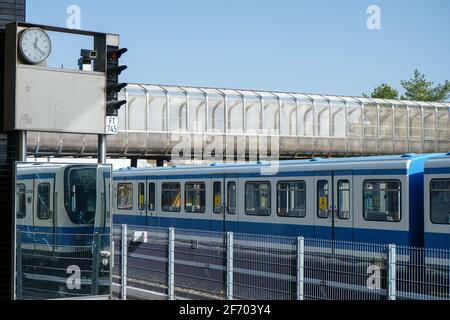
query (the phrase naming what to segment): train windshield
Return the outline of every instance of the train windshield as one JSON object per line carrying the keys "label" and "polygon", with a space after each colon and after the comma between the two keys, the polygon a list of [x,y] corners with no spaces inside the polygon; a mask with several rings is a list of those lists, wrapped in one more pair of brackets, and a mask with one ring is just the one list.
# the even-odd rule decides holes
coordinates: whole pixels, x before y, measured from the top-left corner
{"label": "train windshield", "polygon": [[431,219],[432,223],[437,224],[450,224],[450,180],[436,179],[431,181],[430,195],[431,215]]}
{"label": "train windshield", "polygon": [[66,169],[65,175],[65,184],[64,197],[65,207],[68,213],[70,219],[74,224],[81,225],[94,225],[96,206],[96,183],[97,172],[96,168],[83,167],[81,168],[73,167]]}

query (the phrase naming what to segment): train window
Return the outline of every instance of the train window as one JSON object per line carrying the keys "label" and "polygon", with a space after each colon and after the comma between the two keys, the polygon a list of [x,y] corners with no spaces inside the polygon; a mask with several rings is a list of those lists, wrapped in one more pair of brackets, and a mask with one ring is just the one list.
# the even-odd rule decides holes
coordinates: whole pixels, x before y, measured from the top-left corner
{"label": "train window", "polygon": [[26,214],[26,188],[25,184],[17,184],[16,197],[16,213],[17,219],[21,219],[25,218]]}
{"label": "train window", "polygon": [[42,220],[51,218],[50,217],[50,183],[41,183],[38,185],[38,189],[37,210],[37,215],[38,219],[42,219]]}
{"label": "train window", "polygon": [[227,187],[227,213],[230,214],[236,214],[236,182],[232,181],[234,182],[228,182]]}
{"label": "train window", "polygon": [[450,224],[450,180],[432,180],[430,186],[430,216],[432,223],[437,224]]}
{"label": "train window", "polygon": [[205,213],[205,183],[201,182],[202,183],[185,183],[185,211],[193,213]]}
{"label": "train window", "polygon": [[162,199],[161,207],[162,205],[162,210],[166,212],[178,212],[180,211],[181,203],[181,184],[179,183],[162,183],[162,189],[161,193]]}
{"label": "train window", "polygon": [[119,183],[117,189],[117,208],[121,210],[132,210],[133,208],[133,185],[130,183]]}
{"label": "train window", "polygon": [[247,182],[246,185],[245,199],[246,207],[246,214],[249,215],[270,216],[271,210],[271,186],[269,182]]}
{"label": "train window", "polygon": [[143,183],[139,183],[138,186],[138,210],[145,210],[145,184]]}
{"label": "train window", "polygon": [[345,220],[350,218],[350,182],[347,180],[339,180],[338,183],[338,197],[337,201],[338,213],[338,217],[339,219],[343,219]]}
{"label": "train window", "polygon": [[214,182],[213,185],[213,212],[217,214],[221,213],[222,211],[222,193],[221,188],[222,190],[222,186],[221,182]]}
{"label": "train window", "polygon": [[306,216],[306,185],[304,181],[289,181],[287,182],[279,182],[277,186],[277,212],[278,216],[289,217],[300,217],[302,218]]}
{"label": "train window", "polygon": [[328,208],[329,200],[329,184],[327,180],[319,180],[317,186],[317,214],[318,218],[325,219],[329,217],[330,211]]}
{"label": "train window", "polygon": [[90,167],[81,168],[77,167],[69,167],[65,173],[64,181],[65,185],[64,196],[64,204],[71,222],[78,225],[91,225],[94,223],[97,203],[97,194],[96,190],[97,186],[97,169]]}
{"label": "train window", "polygon": [[154,211],[156,206],[155,203],[155,183],[149,183],[149,209],[150,211]]}
{"label": "train window", "polygon": [[370,221],[400,222],[401,217],[401,185],[400,181],[384,180],[380,180],[378,181],[364,181],[364,219]]}

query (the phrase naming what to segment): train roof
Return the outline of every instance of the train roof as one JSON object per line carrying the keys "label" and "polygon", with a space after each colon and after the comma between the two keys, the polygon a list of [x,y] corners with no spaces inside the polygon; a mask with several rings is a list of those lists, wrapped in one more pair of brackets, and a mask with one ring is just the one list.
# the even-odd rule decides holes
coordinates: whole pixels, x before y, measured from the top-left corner
{"label": "train roof", "polygon": [[450,153],[446,153],[448,154],[443,154],[430,158],[426,161],[425,168],[441,168],[445,167],[450,169]]}
{"label": "train roof", "polygon": [[98,166],[95,164],[86,164],[64,163],[34,163],[28,162],[30,163],[18,163],[17,165],[17,169],[22,171],[26,171],[53,170],[67,167],[71,166],[90,167]]}
{"label": "train roof", "polygon": [[[352,158],[317,158],[298,160],[282,160],[278,162],[281,168],[288,168],[295,165],[304,166],[317,166],[334,164],[339,165],[351,165],[362,166],[365,164],[372,163],[387,162],[394,163],[398,166],[407,168],[410,163],[416,161],[424,162],[431,157],[435,157],[444,156],[444,154],[406,154],[402,155],[382,156],[350,157]],[[131,168],[131,167],[119,169],[114,171],[114,174],[119,174],[123,173],[125,175],[131,172],[138,174],[143,173],[174,173],[180,170],[197,170],[204,169],[208,171],[222,169],[228,171],[233,170],[266,167],[273,165],[273,162],[267,161],[257,161],[259,162],[247,163],[218,164],[179,166],[160,167],[140,168]]]}

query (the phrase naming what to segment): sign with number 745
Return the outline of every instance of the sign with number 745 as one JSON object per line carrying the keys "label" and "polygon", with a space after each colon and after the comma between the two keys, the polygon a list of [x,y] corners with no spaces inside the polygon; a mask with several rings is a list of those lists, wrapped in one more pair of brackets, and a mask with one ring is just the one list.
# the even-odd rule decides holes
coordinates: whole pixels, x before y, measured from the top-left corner
{"label": "sign with number 745", "polygon": [[108,116],[107,115],[105,124],[106,124],[105,130],[105,134],[110,135],[117,135],[118,125],[118,117],[116,116]]}

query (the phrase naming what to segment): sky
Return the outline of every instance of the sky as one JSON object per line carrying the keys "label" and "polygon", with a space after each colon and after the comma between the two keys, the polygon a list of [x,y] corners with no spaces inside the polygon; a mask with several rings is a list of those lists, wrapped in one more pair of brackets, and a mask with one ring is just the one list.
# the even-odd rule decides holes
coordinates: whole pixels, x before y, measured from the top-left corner
{"label": "sky", "polygon": [[[121,34],[121,46],[129,48],[121,61],[130,68],[121,75],[121,80],[131,83],[147,83],[252,89],[356,96],[371,92],[376,85],[387,82],[401,91],[400,81],[410,79],[415,69],[424,73],[429,81],[441,83],[450,78],[450,1],[446,0],[327,0],[304,1],[296,0],[232,0],[222,1],[204,0],[174,1],[130,0],[126,1],[110,0],[27,0],[27,22],[66,27],[68,18],[73,17],[67,10],[73,4],[80,8],[80,28],[87,30]],[[91,39],[55,37],[51,64],[59,66],[74,67],[79,56],[79,49],[90,47]],[[367,11],[372,4],[380,8],[380,29],[369,30],[367,22],[373,15]]]}

